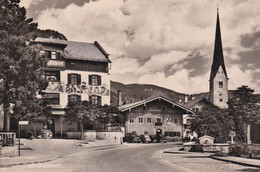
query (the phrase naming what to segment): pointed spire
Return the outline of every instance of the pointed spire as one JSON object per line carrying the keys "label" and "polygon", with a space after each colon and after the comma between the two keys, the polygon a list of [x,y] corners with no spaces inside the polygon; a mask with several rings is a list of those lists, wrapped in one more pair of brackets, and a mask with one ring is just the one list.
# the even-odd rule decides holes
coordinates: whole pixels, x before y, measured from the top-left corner
{"label": "pointed spire", "polygon": [[211,70],[210,80],[214,79],[217,72],[219,68],[219,66],[222,66],[224,72],[227,78],[227,74],[225,66],[223,53],[221,37],[220,25],[219,18],[219,10],[217,6],[217,18],[216,25],[215,42],[214,53],[213,57],[213,61],[212,65]]}

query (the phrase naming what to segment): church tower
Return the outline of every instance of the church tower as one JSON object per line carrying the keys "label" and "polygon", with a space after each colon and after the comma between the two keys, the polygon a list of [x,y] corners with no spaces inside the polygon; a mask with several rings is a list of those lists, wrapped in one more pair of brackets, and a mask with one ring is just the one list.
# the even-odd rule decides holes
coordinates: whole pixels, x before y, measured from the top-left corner
{"label": "church tower", "polygon": [[209,101],[213,104],[221,108],[227,108],[228,106],[227,101],[228,103],[228,79],[224,61],[223,51],[222,46],[221,35],[219,17],[219,12],[217,8],[217,18],[216,25],[215,42],[213,58],[213,62],[211,68],[210,81],[209,79],[210,85]]}

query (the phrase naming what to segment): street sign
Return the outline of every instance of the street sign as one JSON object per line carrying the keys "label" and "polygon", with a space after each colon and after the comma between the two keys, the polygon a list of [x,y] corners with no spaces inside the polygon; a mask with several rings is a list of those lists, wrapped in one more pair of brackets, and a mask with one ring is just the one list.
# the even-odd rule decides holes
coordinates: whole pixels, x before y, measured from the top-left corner
{"label": "street sign", "polygon": [[19,125],[28,125],[29,123],[29,121],[19,121]]}
{"label": "street sign", "polygon": [[18,127],[19,141],[19,156],[21,156],[21,155],[20,151],[21,153],[20,149],[21,151],[20,147],[20,143],[21,145],[20,140],[21,126],[24,125],[28,125],[29,123],[29,121],[19,121],[18,123]]}
{"label": "street sign", "polygon": [[230,131],[229,136],[231,137],[235,137],[236,135],[237,134],[233,131]]}

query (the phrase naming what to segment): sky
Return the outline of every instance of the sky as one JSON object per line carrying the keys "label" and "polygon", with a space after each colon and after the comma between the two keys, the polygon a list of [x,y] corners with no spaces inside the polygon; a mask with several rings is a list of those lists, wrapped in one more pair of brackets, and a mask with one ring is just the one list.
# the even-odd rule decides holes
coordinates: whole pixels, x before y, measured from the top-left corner
{"label": "sky", "polygon": [[255,94],[260,92],[260,0],[174,0],[94,0],[21,0],[20,6],[24,6],[27,10],[27,16],[37,22],[40,29],[53,29],[65,35],[69,41],[91,42],[98,41],[109,54],[112,62],[112,67],[110,72],[111,80],[121,82],[125,84],[135,83],[146,84],[152,84],[164,87],[182,93],[191,94],[209,91],[209,84],[210,70],[213,58],[214,44],[216,24],[217,8],[218,4],[225,63],[229,80],[229,89],[232,90],[242,85],[246,85],[255,90]]}

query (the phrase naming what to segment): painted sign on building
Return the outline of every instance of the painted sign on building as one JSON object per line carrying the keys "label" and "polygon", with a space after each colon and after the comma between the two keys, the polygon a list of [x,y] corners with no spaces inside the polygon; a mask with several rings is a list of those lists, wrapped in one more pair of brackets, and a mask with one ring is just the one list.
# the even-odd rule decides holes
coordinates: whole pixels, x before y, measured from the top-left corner
{"label": "painted sign on building", "polygon": [[96,86],[88,85],[84,82],[83,81],[81,85],[65,84],[62,82],[56,82],[53,81],[49,82],[48,86],[45,91],[50,92],[65,92],[70,94],[74,93],[83,94],[94,95],[109,96],[109,92],[108,87],[106,84],[104,84],[100,86]]}

